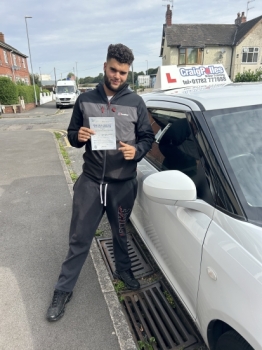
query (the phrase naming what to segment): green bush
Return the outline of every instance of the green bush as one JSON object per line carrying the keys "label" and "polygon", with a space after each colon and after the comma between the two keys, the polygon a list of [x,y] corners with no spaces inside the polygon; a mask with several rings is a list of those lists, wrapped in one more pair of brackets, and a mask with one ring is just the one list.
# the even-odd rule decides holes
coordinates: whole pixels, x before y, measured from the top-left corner
{"label": "green bush", "polygon": [[3,105],[8,105],[17,104],[18,102],[18,95],[17,86],[13,81],[6,77],[0,77],[0,103]]}
{"label": "green bush", "polygon": [[255,72],[254,72],[249,69],[249,70],[242,73],[238,73],[235,78],[235,82],[251,82],[262,81],[262,69],[260,68]]}
{"label": "green bush", "polygon": [[[33,85],[27,86],[29,85],[19,85],[21,84],[17,85],[18,91],[18,96],[20,96],[20,98],[23,98],[25,103],[33,103],[35,102],[35,98]],[[40,88],[37,86],[39,85],[35,85],[37,100],[40,101]]]}

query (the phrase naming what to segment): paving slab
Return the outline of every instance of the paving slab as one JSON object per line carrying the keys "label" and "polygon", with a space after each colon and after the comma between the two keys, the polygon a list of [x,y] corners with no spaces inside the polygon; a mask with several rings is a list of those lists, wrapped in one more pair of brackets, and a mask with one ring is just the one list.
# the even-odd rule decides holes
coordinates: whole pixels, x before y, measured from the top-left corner
{"label": "paving slab", "polygon": [[[68,232],[71,213],[71,196],[65,171],[61,163],[56,144],[53,134],[47,131],[17,130],[15,131],[0,131],[0,247],[0,330],[0,349],[41,350],[64,349],[93,350],[108,349],[106,350],[134,349],[133,343],[121,345],[118,338],[117,320],[121,320],[121,315],[116,304],[116,296],[112,291],[102,292],[100,286],[97,273],[90,255],[88,258],[75,288],[73,297],[67,307],[65,315],[62,319],[54,323],[50,323],[45,320],[45,314],[52,297],[53,289],[68,247]],[[107,308],[112,303],[112,309]],[[116,318],[113,323],[112,316]]]}

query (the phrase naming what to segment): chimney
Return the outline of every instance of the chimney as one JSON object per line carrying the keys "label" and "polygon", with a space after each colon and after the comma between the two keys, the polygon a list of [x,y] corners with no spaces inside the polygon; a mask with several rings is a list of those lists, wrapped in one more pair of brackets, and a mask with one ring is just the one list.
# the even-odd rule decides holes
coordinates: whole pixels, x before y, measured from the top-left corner
{"label": "chimney", "polygon": [[246,17],[244,12],[243,11],[240,18],[240,13],[237,13],[237,19],[236,17],[235,24],[237,25],[241,25],[241,24],[246,22]]}
{"label": "chimney", "polygon": [[168,3],[167,7],[166,16],[166,24],[167,26],[171,26],[172,24],[172,10],[170,10],[170,6]]}
{"label": "chimney", "polygon": [[245,23],[246,21],[246,19],[245,12],[242,12],[241,21],[241,23]]}
{"label": "chimney", "polygon": [[4,37],[4,35],[1,31],[0,33],[0,41],[5,42]]}

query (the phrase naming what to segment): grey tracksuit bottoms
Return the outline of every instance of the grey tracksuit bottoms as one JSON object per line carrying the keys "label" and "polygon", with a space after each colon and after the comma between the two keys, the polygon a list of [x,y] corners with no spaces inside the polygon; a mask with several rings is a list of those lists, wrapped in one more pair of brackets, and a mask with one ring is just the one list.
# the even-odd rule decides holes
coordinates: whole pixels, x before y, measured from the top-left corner
{"label": "grey tracksuit bottoms", "polygon": [[128,254],[126,228],[126,223],[130,216],[133,207],[137,192],[137,178],[126,181],[122,181],[101,185],[86,176],[82,174],[77,181],[74,187],[74,191],[72,215],[69,236],[69,250],[65,261],[62,266],[58,281],[55,286],[56,289],[71,293],[75,285],[83,265],[86,259],[94,236],[104,212],[106,212],[112,231],[113,245],[116,269],[120,271],[126,270],[131,268],[131,262]]}

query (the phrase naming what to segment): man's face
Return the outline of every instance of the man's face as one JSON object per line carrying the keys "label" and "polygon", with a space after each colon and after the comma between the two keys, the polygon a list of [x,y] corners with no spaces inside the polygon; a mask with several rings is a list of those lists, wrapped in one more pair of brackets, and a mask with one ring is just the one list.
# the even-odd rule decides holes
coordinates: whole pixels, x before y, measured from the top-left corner
{"label": "man's face", "polygon": [[119,91],[126,82],[127,79],[130,66],[126,63],[121,63],[116,60],[116,59],[112,58],[111,59],[104,63],[104,81],[107,88],[112,91],[115,92]]}

